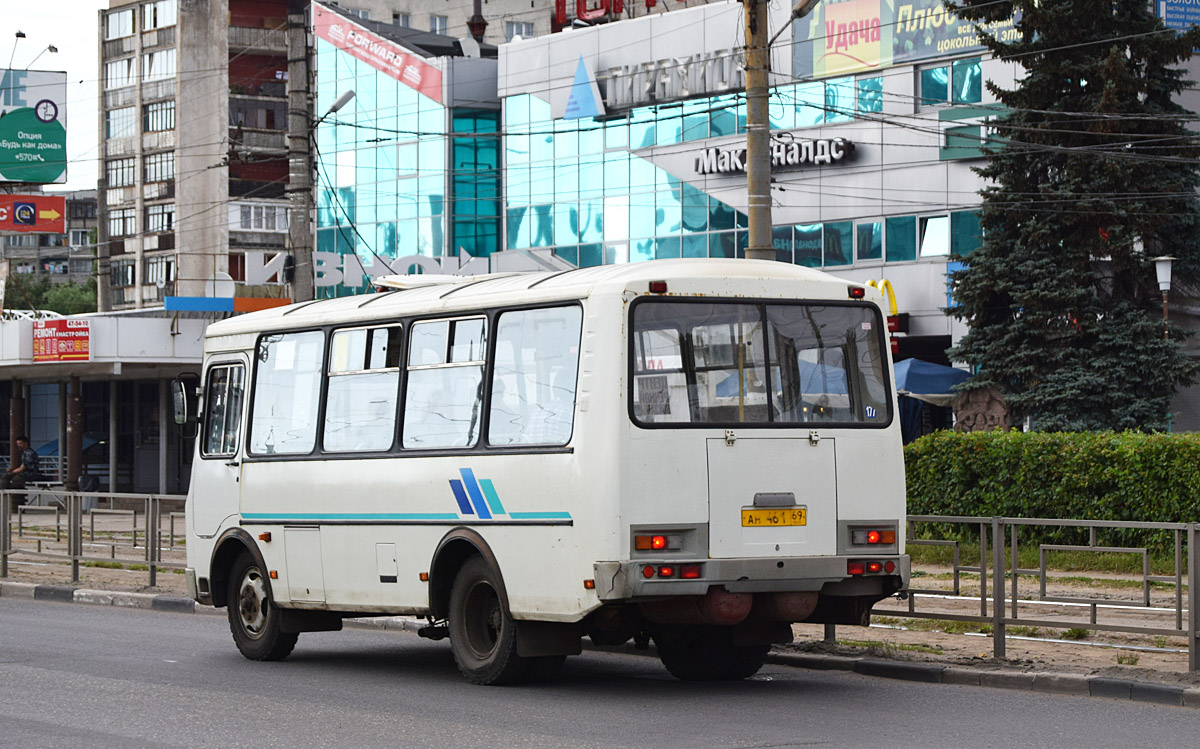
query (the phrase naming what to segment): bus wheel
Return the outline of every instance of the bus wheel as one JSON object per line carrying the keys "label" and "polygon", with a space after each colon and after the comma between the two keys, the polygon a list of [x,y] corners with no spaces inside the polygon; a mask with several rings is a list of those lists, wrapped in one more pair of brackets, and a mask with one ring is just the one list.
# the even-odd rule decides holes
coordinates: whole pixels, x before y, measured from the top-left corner
{"label": "bus wheel", "polygon": [[733,643],[732,630],[728,627],[696,625],[668,634],[660,634],[654,638],[662,664],[678,679],[692,681],[734,680],[747,678],[757,673],[765,661],[770,646],[737,646]]}
{"label": "bus wheel", "polygon": [[280,613],[270,600],[269,585],[263,572],[248,552],[243,552],[236,560],[231,570],[227,602],[227,612],[233,638],[240,652],[246,657],[253,660],[282,660],[293,650],[298,637],[297,633],[285,633],[280,630]]}
{"label": "bus wheel", "polygon": [[499,594],[499,586],[495,572],[483,557],[476,556],[467,560],[458,573],[451,589],[449,613],[449,628],[452,650],[459,669],[473,683],[484,685],[511,684],[522,680],[528,675],[530,663],[516,654],[516,624],[504,609]]}

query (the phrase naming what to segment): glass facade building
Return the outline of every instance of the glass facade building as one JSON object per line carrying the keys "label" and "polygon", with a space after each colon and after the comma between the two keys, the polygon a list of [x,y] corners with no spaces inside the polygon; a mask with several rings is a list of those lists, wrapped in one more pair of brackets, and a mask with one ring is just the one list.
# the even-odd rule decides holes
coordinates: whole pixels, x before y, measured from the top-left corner
{"label": "glass facade building", "polygon": [[[401,273],[392,263],[399,258],[416,255],[435,258],[463,255],[482,258],[500,249],[500,173],[499,108],[448,106],[419,88],[318,37],[315,49],[317,78],[315,111],[324,113],[344,91],[354,90],[354,100],[319,124],[315,133],[316,251],[341,255],[344,278],[341,284],[316,288],[319,298],[367,291],[371,270],[386,265]],[[354,260],[367,271],[356,284]]]}
{"label": "glass facade building", "polygon": [[[575,119],[553,119],[550,103],[533,94],[520,94],[504,98],[505,152],[504,188],[507,249],[550,248],[560,257],[581,267],[664,258],[741,257],[745,255],[747,215],[655,165],[640,150],[745,133],[746,111],[744,94],[728,94],[632,109],[621,116]],[[929,256],[966,255],[978,244],[978,220],[974,211],[956,211],[937,216],[882,216],[864,221],[837,221],[772,227],[777,260],[810,267],[840,268],[861,261],[903,262]],[[770,127],[774,131],[794,131],[877,119],[883,110],[884,78],[846,76],[772,88],[769,106]],[[979,103],[982,95],[979,56],[920,71],[921,81],[941,80],[940,103]],[[949,85],[952,70],[955,84],[952,97]]]}

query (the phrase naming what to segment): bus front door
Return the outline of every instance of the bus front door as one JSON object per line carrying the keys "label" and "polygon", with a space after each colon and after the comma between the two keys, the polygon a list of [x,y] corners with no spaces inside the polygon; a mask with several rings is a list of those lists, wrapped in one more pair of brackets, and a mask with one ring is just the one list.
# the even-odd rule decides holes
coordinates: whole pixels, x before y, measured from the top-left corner
{"label": "bus front door", "polygon": [[242,426],[244,422],[247,364],[245,357],[237,356],[213,362],[206,371],[200,441],[199,458],[193,466],[189,506],[193,532],[202,537],[211,537],[219,532],[224,521],[239,513],[241,464],[243,452]]}

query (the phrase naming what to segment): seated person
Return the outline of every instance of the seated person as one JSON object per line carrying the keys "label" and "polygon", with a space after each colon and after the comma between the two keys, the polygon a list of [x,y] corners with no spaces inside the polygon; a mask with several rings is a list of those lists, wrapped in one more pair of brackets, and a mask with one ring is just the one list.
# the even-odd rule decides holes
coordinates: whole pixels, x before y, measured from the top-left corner
{"label": "seated person", "polygon": [[[7,469],[4,475],[0,477],[0,490],[25,488],[28,483],[39,480],[38,465],[38,456],[31,447],[28,435],[21,435],[16,440],[17,446],[21,452],[19,462]],[[14,501],[14,505],[24,503],[25,499],[23,496],[19,501]]]}

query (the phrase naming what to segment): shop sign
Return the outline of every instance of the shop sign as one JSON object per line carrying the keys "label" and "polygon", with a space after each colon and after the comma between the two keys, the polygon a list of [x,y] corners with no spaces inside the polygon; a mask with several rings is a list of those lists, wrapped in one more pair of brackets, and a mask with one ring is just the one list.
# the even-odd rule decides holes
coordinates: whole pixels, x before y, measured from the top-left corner
{"label": "shop sign", "polygon": [[[848,0],[840,3],[820,3],[811,15],[793,22],[793,76],[802,79],[854,73],[948,55],[985,51],[974,22],[958,17],[937,0]],[[981,24],[984,31],[1003,42],[1018,41],[1021,35],[1017,25],[1020,15],[1020,10],[1015,16]]]}
{"label": "shop sign", "polygon": [[427,63],[419,56],[393,42],[371,32],[341,15],[314,2],[313,6],[314,30],[316,36],[439,103],[443,103],[441,70]]}
{"label": "shop sign", "polygon": [[61,234],[66,232],[65,225],[65,195],[0,195],[0,232],[24,232]]}
{"label": "shop sign", "polygon": [[735,50],[724,49],[682,57],[608,68],[601,77],[606,81],[605,104],[610,108],[630,108],[648,104],[732,91],[740,91],[745,89],[744,70]]}
{"label": "shop sign", "polygon": [[0,70],[0,181],[40,183],[61,183],[66,181],[66,94],[67,74],[63,72],[16,70]]}
{"label": "shop sign", "polygon": [[[854,143],[839,137],[830,139],[806,140],[773,140],[771,147],[771,169],[797,167],[807,164],[819,165],[839,162],[853,153],[855,148]],[[700,175],[745,172],[747,148],[707,148],[695,160],[695,172]]]}
{"label": "shop sign", "polygon": [[69,319],[39,320],[34,322],[33,335],[33,363],[53,362],[90,361],[90,321],[86,319]]}

